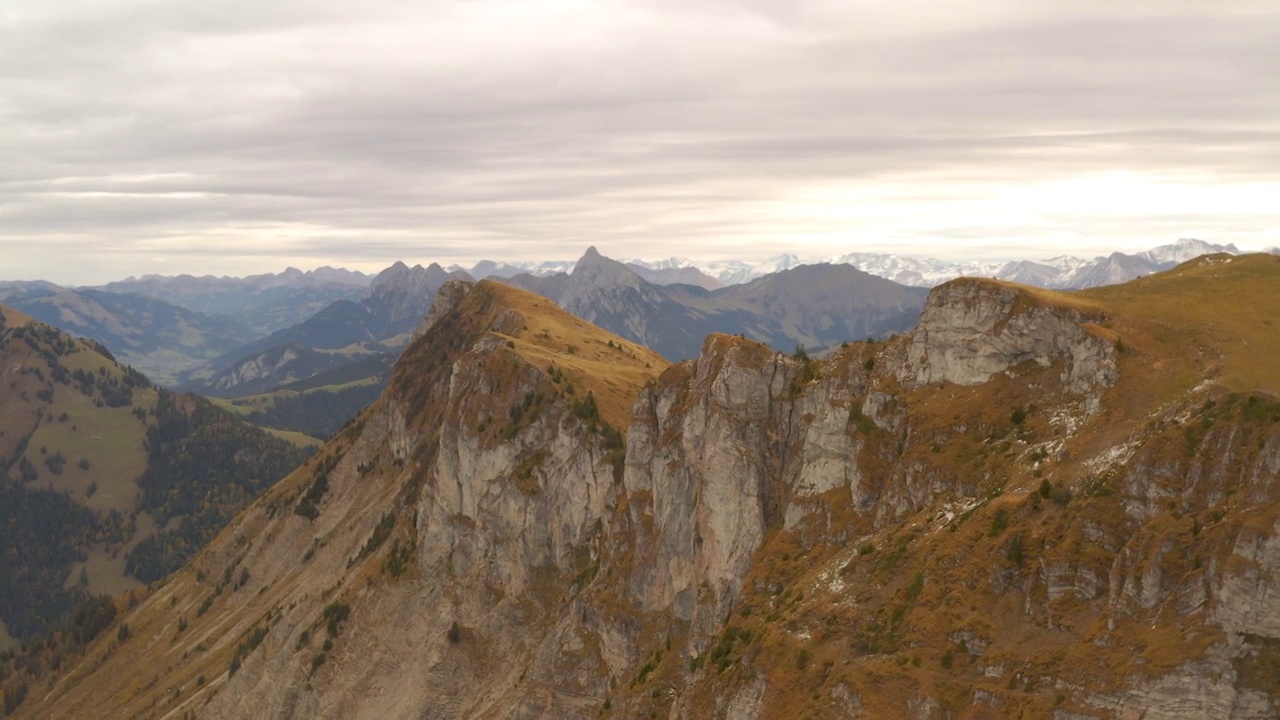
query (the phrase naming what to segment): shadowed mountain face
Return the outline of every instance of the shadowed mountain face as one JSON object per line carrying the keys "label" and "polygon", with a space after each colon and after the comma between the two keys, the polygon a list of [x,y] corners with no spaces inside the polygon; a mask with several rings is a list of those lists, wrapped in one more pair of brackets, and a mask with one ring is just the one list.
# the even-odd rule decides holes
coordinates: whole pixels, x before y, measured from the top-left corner
{"label": "shadowed mountain face", "polygon": [[830,348],[843,342],[869,337],[881,337],[910,328],[922,307],[927,290],[902,286],[845,265],[803,266],[759,278],[748,283],[712,290],[686,285],[660,286],[646,281],[628,266],[604,257],[592,248],[576,263],[573,273],[546,277],[518,275],[506,281],[549,297],[570,312],[629,339],[648,345],[670,359],[684,359],[699,354],[704,337],[714,332],[737,334],[789,350],[799,344],[814,349]]}
{"label": "shadowed mountain face", "polygon": [[[990,280],[960,279],[933,289],[913,331],[884,342],[849,344],[823,359],[781,353],[742,337],[713,334],[697,357],[670,367],[651,351],[561,311],[545,298],[494,282],[448,285],[380,398],[302,467],[252,504],[192,563],[164,580],[52,677],[9,662],[0,683],[40,686],[16,708],[20,717],[181,717],[523,718],[680,717],[747,720],[782,717],[908,717],[1271,718],[1280,710],[1280,479],[1280,341],[1268,320],[1280,316],[1280,258],[1212,256],[1128,284],[1070,294]],[[622,298],[645,297],[629,278],[617,278]],[[769,301],[788,306],[788,293],[771,289]]]}

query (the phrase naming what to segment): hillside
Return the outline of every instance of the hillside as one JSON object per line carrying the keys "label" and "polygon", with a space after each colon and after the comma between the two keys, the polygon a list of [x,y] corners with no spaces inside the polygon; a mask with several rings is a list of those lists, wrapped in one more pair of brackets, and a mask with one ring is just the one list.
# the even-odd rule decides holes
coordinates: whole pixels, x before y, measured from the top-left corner
{"label": "hillside", "polygon": [[1280,480],[1280,379],[1270,359],[1280,347],[1280,257],[1207,257],[1126,286],[1070,295],[992,280],[957,280],[934,289],[914,331],[886,342],[851,343],[824,359],[782,354],[742,337],[711,335],[697,358],[673,366],[524,292],[488,282],[446,286],[381,398],[307,463],[249,507],[208,549],[115,621],[130,633],[107,632],[62,673],[33,683],[18,716],[245,717],[852,717],[1269,718],[1280,712]]}
{"label": "hillside", "polygon": [[117,364],[100,344],[73,338],[12,309],[0,306],[0,517],[0,538],[10,549],[0,561],[0,621],[5,629],[4,639],[44,636],[68,619],[76,605],[101,592],[115,596],[182,564],[262,488],[299,464],[305,455],[293,445],[274,439],[191,396],[180,396],[155,387],[139,371]]}
{"label": "hillside", "polygon": [[154,298],[88,289],[75,290],[30,284],[0,296],[0,301],[64,332],[93,339],[111,349],[112,353],[158,382],[167,385],[176,384],[185,373],[222,354],[253,340],[256,336],[249,327],[229,319],[185,309]]}

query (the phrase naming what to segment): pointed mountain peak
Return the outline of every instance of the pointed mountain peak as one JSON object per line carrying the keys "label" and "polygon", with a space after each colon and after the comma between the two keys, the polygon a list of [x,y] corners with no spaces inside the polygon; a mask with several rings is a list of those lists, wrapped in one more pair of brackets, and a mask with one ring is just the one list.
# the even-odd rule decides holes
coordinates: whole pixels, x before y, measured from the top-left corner
{"label": "pointed mountain peak", "polygon": [[[396,261],[395,263],[378,273],[371,284],[371,290],[385,285],[403,282],[405,278],[413,274],[414,271],[402,261]],[[418,273],[422,269],[418,266]]]}
{"label": "pointed mountain peak", "polygon": [[594,246],[590,246],[586,251],[574,267],[574,275],[581,271],[597,271],[601,268],[608,267],[626,268],[624,264],[600,254]]}
{"label": "pointed mountain peak", "polygon": [[598,289],[610,286],[622,286],[639,288],[648,284],[641,276],[622,263],[602,255],[592,245],[576,264],[570,277],[577,281],[579,285],[588,285]]}
{"label": "pointed mountain peak", "polygon": [[600,271],[601,268],[616,266],[620,268],[626,267],[621,263],[602,255],[598,251],[594,246],[590,246],[585,252],[574,267],[573,274],[577,274],[581,272],[595,273]]}

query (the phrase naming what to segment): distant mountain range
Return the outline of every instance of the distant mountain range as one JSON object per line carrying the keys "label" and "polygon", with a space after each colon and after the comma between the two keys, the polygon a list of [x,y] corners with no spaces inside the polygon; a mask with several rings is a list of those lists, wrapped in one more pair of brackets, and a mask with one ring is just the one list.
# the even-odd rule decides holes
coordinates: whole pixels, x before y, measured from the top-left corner
{"label": "distant mountain range", "polygon": [[291,267],[280,273],[249,276],[244,278],[182,275],[176,276],[148,275],[107,284],[97,289],[112,293],[143,295],[206,314],[226,316],[247,326],[258,334],[268,334],[302,321],[336,300],[359,300],[375,276],[349,270],[323,267],[306,273]]}
{"label": "distant mountain range", "polygon": [[[1215,244],[1195,239],[1183,239],[1136,254],[1114,253],[1089,259],[1065,255],[1047,259],[994,262],[945,260],[879,253],[856,252],[826,257],[805,257],[786,253],[755,263],[739,260],[727,260],[706,262],[677,258],[657,260],[625,260],[626,264],[650,282],[663,285],[679,283],[694,284],[710,289],[749,282],[763,276],[805,265],[822,264],[851,265],[867,273],[909,286],[932,287],[957,277],[990,277],[1057,289],[1079,289],[1123,282],[1168,268],[1201,255],[1221,252],[1239,254],[1237,246]],[[561,261],[512,263],[483,261],[466,272],[478,279],[485,277],[501,278],[524,274],[542,277],[573,270],[574,263]],[[1265,252],[1280,255],[1280,246]],[[465,270],[455,264],[450,269]]]}
{"label": "distant mountain range", "polygon": [[521,273],[504,281],[548,297],[567,311],[627,339],[646,345],[671,360],[682,360],[699,355],[704,339],[711,333],[737,334],[787,350],[801,344],[817,351],[848,340],[880,337],[912,327],[928,292],[879,278],[847,265],[798,266],[741,284],[714,290],[683,284],[662,285],[645,280],[634,266],[603,257],[591,247],[570,272],[543,277]]}
{"label": "distant mountain range", "polygon": [[[163,384],[226,399],[306,387],[306,408],[332,400],[345,407],[385,384],[386,371],[426,312],[437,290],[448,280],[499,279],[550,298],[570,312],[676,360],[697,356],[708,333],[739,334],[787,351],[799,345],[819,353],[842,342],[903,332],[912,326],[924,302],[925,289],[958,276],[985,276],[1045,287],[1071,289],[1122,283],[1206,253],[1238,253],[1237,247],[1187,239],[1134,254],[1117,253],[1088,260],[1070,256],[999,263],[967,262],[856,252],[818,260],[787,253],[757,264],[739,260],[697,263],[683,259],[614,261],[591,249],[578,261],[504,262],[485,260],[472,267],[409,266],[399,261],[376,276],[327,267],[305,272],[295,269],[243,278],[146,275],[92,288],[66,288],[47,282],[0,282],[0,299],[44,322],[96,341]],[[292,427],[330,428],[334,419],[299,424],[300,412],[281,405],[275,415],[293,417]],[[350,393],[351,399],[315,397],[315,393]],[[254,406],[258,412],[278,399],[267,397]],[[342,378],[319,386],[314,378]]]}
{"label": "distant mountain range", "polygon": [[223,354],[206,364],[199,373],[189,374],[187,388],[223,397],[266,392],[363,359],[368,355],[399,350],[408,340],[409,334],[421,321],[439,288],[451,279],[472,279],[464,273],[446,271],[437,264],[410,267],[398,261],[374,278],[358,300],[343,299],[335,300],[307,319]]}
{"label": "distant mountain range", "polygon": [[0,287],[0,300],[36,319],[73,335],[90,338],[103,344],[121,361],[140,370],[161,384],[173,386],[202,364],[242,346],[257,337],[251,328],[231,317],[207,314],[144,295],[115,293],[94,289],[69,289],[46,283],[9,283]]}

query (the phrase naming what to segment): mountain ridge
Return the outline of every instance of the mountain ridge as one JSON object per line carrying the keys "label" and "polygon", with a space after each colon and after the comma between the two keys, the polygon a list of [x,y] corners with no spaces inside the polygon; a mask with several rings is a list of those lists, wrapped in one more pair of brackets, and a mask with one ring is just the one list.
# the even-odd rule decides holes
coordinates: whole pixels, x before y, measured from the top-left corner
{"label": "mountain ridge", "polygon": [[[495,283],[452,285],[400,362],[386,394],[312,460],[245,511],[211,547],[127,612],[132,640],[102,639],[19,711],[20,716],[102,711],[135,715],[412,717],[616,717],[935,716],[941,713],[1152,718],[1274,715],[1280,695],[1273,672],[1280,621],[1274,578],[1255,571],[1280,561],[1280,446],[1280,379],[1258,352],[1278,343],[1258,317],[1223,318],[1203,297],[1251,298],[1264,317],[1276,317],[1280,258],[1219,256],[1199,259],[1129,284],[1073,295],[990,280],[960,280],[935,288],[915,330],[888,342],[850,344],[825,360],[782,354],[745,338],[712,334],[698,357],[670,367],[635,346],[554,309],[545,299]],[[614,463],[610,428],[627,433],[621,469]],[[244,574],[243,588],[217,582]]]}

